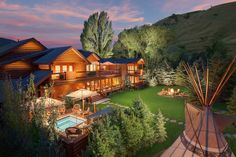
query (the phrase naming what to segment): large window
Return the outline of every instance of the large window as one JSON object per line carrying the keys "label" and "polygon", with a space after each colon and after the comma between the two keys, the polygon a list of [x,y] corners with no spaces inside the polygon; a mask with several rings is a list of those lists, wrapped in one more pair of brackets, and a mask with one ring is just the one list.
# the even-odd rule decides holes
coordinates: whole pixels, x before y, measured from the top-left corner
{"label": "large window", "polygon": [[91,64],[89,65],[86,66],[86,71],[96,71],[96,64]]}
{"label": "large window", "polygon": [[74,70],[74,69],[73,65],[55,65],[55,73],[68,72],[73,72]]}
{"label": "large window", "polygon": [[69,72],[73,72],[73,66],[71,65],[69,65]]}
{"label": "large window", "polygon": [[62,68],[62,72],[67,72],[67,65],[63,65]]}
{"label": "large window", "polygon": [[55,73],[60,73],[61,70],[60,65],[56,65],[55,68]]}

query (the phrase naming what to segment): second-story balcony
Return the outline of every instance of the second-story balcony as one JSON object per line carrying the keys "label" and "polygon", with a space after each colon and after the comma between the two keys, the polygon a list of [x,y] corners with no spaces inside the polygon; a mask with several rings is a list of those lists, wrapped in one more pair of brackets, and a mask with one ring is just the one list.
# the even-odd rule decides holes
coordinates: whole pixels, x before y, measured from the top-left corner
{"label": "second-story balcony", "polygon": [[131,75],[138,75],[142,76],[144,73],[143,69],[140,69],[136,70],[128,70],[128,74]]}
{"label": "second-story balcony", "polygon": [[53,73],[51,77],[53,81],[54,80],[57,81],[76,80],[80,80],[96,78],[103,77],[107,77],[111,76],[120,75],[121,73],[121,71],[119,70],[102,70],[100,71],[83,71],[71,72],[67,72]]}

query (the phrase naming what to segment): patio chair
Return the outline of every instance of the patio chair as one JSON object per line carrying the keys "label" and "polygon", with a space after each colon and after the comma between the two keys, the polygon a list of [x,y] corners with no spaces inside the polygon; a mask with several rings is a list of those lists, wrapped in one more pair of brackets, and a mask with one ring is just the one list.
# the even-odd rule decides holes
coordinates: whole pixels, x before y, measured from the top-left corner
{"label": "patio chair", "polygon": [[82,112],[81,108],[79,104],[75,104],[72,109],[72,112],[77,114],[81,114]]}
{"label": "patio chair", "polygon": [[65,114],[65,107],[66,106],[62,105],[58,107],[58,111],[60,114],[61,115]]}
{"label": "patio chair", "polygon": [[86,108],[88,109],[82,114],[85,115],[89,115],[90,111],[90,107]]}

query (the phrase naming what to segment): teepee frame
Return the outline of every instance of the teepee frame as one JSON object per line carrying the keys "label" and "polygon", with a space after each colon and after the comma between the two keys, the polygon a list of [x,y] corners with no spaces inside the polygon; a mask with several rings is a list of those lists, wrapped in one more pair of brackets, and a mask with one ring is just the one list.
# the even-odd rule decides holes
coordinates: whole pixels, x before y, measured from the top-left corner
{"label": "teepee frame", "polygon": [[220,82],[219,83],[214,91],[212,95],[209,95],[209,70],[208,66],[207,69],[205,73],[204,73],[205,91],[205,95],[202,88],[202,86],[203,86],[200,80],[199,74],[196,66],[194,66],[195,70],[195,75],[189,64],[184,64],[184,67],[186,71],[190,81],[191,85],[192,85],[195,92],[196,93],[201,104],[205,106],[212,106],[212,104],[214,104],[217,98],[220,94],[223,88],[233,74],[236,70],[236,66],[234,65],[236,60],[236,55],[229,65],[227,69],[221,78]]}
{"label": "teepee frame", "polygon": [[214,119],[213,113],[211,111],[211,107],[216,101],[222,91],[223,88],[228,81],[231,76],[233,75],[236,70],[236,66],[235,64],[236,60],[236,56],[235,56],[222,76],[214,90],[212,86],[209,86],[209,68],[207,67],[203,74],[203,80],[200,79],[198,71],[196,66],[192,69],[189,64],[183,64],[186,71],[193,89],[197,96],[200,103],[204,109],[198,112],[198,116],[194,115],[194,107],[190,105],[186,105],[185,110],[186,123],[186,127],[184,131],[172,146],[162,154],[163,157],[170,156],[179,156],[183,157],[190,156],[206,156],[204,157],[213,156],[225,156],[230,157],[234,156],[223,135],[216,123]]}

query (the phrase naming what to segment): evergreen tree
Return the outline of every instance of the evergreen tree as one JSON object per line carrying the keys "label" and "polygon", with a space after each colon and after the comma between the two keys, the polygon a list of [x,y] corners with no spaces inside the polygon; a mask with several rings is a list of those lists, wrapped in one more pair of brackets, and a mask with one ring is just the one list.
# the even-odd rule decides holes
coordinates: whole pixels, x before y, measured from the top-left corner
{"label": "evergreen tree", "polygon": [[165,118],[161,112],[162,111],[159,111],[156,117],[156,123],[155,127],[156,125],[155,137],[157,142],[160,143],[164,142],[166,140],[167,136],[166,128],[165,125],[166,123]]}
{"label": "evergreen tree", "polygon": [[231,97],[227,107],[231,114],[236,115],[236,86],[233,91],[233,93]]}
{"label": "evergreen tree", "polygon": [[143,131],[142,126],[139,119],[131,112],[130,115],[124,114],[126,113],[121,112],[120,117],[121,122],[120,125],[120,129],[122,137],[124,140],[124,141],[128,156],[132,156],[133,155],[138,151],[141,146],[141,142],[143,135]]}
{"label": "evergreen tree", "polygon": [[109,18],[106,12],[103,11],[99,13],[98,12],[93,14],[89,17],[87,21],[84,22],[84,27],[83,31],[81,35],[81,42],[84,50],[86,50],[98,53],[101,57],[107,57],[111,55],[112,47],[112,40],[113,36],[112,23],[113,22],[109,21]]}
{"label": "evergreen tree", "polygon": [[93,126],[92,132],[90,133],[89,140],[89,144],[86,152],[86,156],[97,157],[108,157],[115,156],[119,147],[119,139],[122,139],[120,134],[119,129],[117,126],[112,124],[110,119],[109,117],[105,117],[105,118]]}
{"label": "evergreen tree", "polygon": [[[56,154],[51,152],[49,149],[53,148],[54,149],[58,146],[57,142],[49,137],[50,133],[50,129],[45,123],[45,101],[40,103],[36,103],[36,94],[37,92],[34,84],[33,75],[31,75],[27,89],[23,88],[19,82],[16,88],[14,88],[10,80],[7,80],[4,86],[4,93],[3,114],[3,123],[0,130],[0,147],[5,149],[6,156],[60,156],[64,156],[63,148]],[[51,118],[53,122],[48,125],[52,128],[55,129],[55,118]],[[54,135],[56,133],[54,129]]]}
{"label": "evergreen tree", "polygon": [[176,75],[175,73],[176,77],[176,80],[175,81],[176,85],[185,86],[187,82],[187,76],[185,72],[185,70],[183,66],[183,62],[184,61],[180,62],[176,69]]}
{"label": "evergreen tree", "polygon": [[139,97],[137,100],[134,100],[132,108],[133,110],[134,115],[138,118],[141,123],[143,131],[142,141],[142,145],[146,147],[152,146],[151,145],[155,142],[153,141],[154,135],[154,129],[152,123],[153,125],[153,115],[147,107]]}

